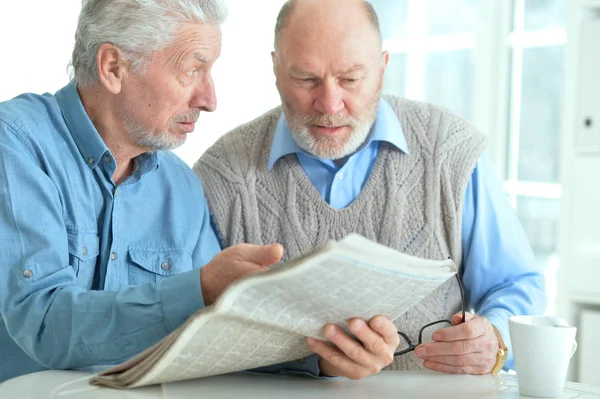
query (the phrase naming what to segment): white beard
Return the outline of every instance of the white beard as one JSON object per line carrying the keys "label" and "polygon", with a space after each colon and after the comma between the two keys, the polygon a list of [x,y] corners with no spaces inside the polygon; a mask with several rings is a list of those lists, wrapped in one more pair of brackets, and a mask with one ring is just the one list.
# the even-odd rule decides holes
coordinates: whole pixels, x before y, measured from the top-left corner
{"label": "white beard", "polygon": [[364,143],[368,136],[371,128],[374,122],[373,120],[368,120],[352,128],[353,130],[343,143],[339,143],[341,139],[329,137],[316,138],[311,135],[306,125],[295,131],[290,127],[294,139],[298,145],[305,151],[319,158],[324,159],[337,160],[352,154]]}

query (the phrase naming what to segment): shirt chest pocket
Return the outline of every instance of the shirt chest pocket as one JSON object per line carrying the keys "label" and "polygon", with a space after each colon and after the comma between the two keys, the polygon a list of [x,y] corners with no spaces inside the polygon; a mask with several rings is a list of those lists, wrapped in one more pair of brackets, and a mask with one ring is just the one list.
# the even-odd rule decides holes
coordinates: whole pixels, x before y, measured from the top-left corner
{"label": "shirt chest pocket", "polygon": [[128,252],[131,263],[129,266],[129,285],[136,285],[151,282],[157,282],[164,278],[191,270],[193,268],[191,255],[183,251],[170,249],[168,250],[159,250],[137,247],[129,247]]}
{"label": "shirt chest pocket", "polygon": [[79,285],[87,289],[91,289],[92,285],[99,253],[99,238],[97,234],[82,233],[68,233],[69,266],[73,267]]}

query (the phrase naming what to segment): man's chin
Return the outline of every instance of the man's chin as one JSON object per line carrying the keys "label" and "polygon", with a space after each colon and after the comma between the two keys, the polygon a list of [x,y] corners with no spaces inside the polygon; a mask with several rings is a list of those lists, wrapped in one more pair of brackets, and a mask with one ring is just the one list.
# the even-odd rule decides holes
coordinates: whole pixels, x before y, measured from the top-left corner
{"label": "man's chin", "polygon": [[168,144],[159,149],[165,151],[174,150],[182,146],[186,141],[186,139],[185,138]]}
{"label": "man's chin", "polygon": [[180,147],[185,144],[186,138],[184,137],[183,139],[160,142],[145,141],[138,144],[144,147],[148,152],[159,151],[168,151],[176,149]]}
{"label": "man's chin", "polygon": [[350,154],[347,154],[348,150],[345,148],[341,148],[336,146],[335,148],[328,147],[324,148],[315,148],[311,151],[312,155],[318,158],[323,159],[333,160],[334,161],[345,157]]}

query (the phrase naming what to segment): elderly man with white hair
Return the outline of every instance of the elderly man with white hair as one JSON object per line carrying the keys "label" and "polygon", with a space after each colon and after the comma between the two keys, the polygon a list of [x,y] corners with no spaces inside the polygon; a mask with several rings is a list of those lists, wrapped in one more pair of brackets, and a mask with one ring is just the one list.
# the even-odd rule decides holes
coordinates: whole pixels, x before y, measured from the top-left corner
{"label": "elderly man with white hair", "polygon": [[240,245],[221,251],[212,229],[202,187],[193,172],[169,150],[183,143],[187,134],[193,131],[201,111],[213,112],[217,104],[210,70],[221,51],[220,25],[226,16],[226,9],[220,0],[83,0],[72,60],[74,80],[54,95],[25,94],[0,104],[0,316],[0,381],[23,374],[48,369],[78,368],[119,363],[162,339],[201,307],[211,304],[231,281],[280,261],[282,249],[279,245],[260,246]]}

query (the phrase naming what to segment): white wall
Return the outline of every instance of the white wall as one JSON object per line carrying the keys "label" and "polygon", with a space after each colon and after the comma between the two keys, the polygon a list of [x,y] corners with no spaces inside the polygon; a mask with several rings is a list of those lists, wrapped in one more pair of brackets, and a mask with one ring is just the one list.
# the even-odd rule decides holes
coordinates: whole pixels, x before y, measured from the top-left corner
{"label": "white wall", "polygon": [[244,0],[228,0],[229,17],[223,26],[223,43],[221,57],[215,65],[214,76],[218,102],[218,109],[213,113],[202,113],[195,132],[188,139],[187,143],[175,152],[187,162],[191,164],[221,135],[242,123],[249,121],[279,104],[279,96],[276,89],[270,54],[273,47],[273,33],[277,14],[284,0],[272,0],[259,2]]}
{"label": "white wall", "polygon": [[11,98],[23,92],[53,92],[68,82],[67,67],[73,47],[75,29],[80,8],[80,0],[71,0],[49,1],[40,0],[14,1],[2,0],[0,4],[0,101]]}
{"label": "white wall", "polygon": [[[195,132],[190,135],[185,145],[174,151],[190,165],[222,134],[242,123],[250,120],[278,104],[279,98],[274,85],[270,53],[272,49],[273,33],[276,17],[284,0],[274,0],[255,2],[244,0],[228,0],[229,17],[223,27],[223,43],[221,59],[215,64],[214,75],[219,107],[213,114],[203,113]],[[81,0],[39,0],[17,1],[1,0],[0,5],[0,101],[4,101],[24,92],[54,92],[69,82],[67,67],[70,60]]]}

